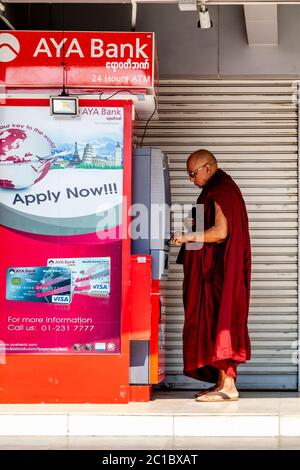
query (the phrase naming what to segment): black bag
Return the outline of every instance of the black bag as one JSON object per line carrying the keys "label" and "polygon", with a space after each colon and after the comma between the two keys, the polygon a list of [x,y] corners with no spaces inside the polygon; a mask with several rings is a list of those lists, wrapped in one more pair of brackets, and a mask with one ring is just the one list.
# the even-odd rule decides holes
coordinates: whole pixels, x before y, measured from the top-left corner
{"label": "black bag", "polygon": [[184,242],[181,246],[179,251],[178,254],[176,261],[176,264],[183,264],[183,260],[185,249],[185,244]]}
{"label": "black bag", "polygon": [[[178,253],[177,259],[176,260],[176,264],[183,264],[184,253],[186,248],[185,245],[186,244],[182,244]],[[190,210],[189,216],[193,219],[194,223],[192,229],[193,233],[195,231],[195,227],[196,215],[196,207],[192,207],[191,212]]]}

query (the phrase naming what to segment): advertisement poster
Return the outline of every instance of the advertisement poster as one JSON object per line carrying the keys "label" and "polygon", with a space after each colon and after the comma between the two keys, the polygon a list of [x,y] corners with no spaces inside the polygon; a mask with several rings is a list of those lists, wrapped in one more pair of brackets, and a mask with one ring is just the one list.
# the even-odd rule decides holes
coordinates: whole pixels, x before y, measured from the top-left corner
{"label": "advertisement poster", "polygon": [[0,339],[5,346],[6,353],[48,354],[52,353],[67,354],[120,353],[121,268],[122,248],[120,236],[122,225],[124,120],[123,107],[96,106],[90,107],[81,105],[79,118],[52,117],[48,106],[7,106],[1,108],[0,129],[0,213],[2,242],[8,247],[3,252],[1,263],[1,288]]}

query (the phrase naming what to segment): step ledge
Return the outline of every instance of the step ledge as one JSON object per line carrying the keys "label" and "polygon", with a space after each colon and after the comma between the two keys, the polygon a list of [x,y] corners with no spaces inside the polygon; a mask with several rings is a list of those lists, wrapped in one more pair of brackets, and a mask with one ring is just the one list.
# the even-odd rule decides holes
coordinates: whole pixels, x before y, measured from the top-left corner
{"label": "step ledge", "polygon": [[163,436],[182,437],[186,436],[203,437],[276,437],[280,436],[291,437],[300,437],[300,415],[252,414],[230,414],[224,415],[203,413],[198,415],[185,413],[179,414],[154,414],[150,415],[140,414],[133,415],[76,413],[18,413],[0,413],[0,436],[117,436]]}

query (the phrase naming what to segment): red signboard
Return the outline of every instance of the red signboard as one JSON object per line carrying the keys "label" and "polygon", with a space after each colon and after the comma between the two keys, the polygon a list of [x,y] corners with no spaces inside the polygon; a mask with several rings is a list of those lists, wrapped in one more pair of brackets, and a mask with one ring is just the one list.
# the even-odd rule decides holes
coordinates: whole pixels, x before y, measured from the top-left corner
{"label": "red signboard", "polygon": [[154,33],[118,32],[69,32],[47,31],[0,31],[0,84],[7,87],[61,87],[64,83],[66,87],[121,88],[154,89],[154,71],[156,64],[154,53]]}
{"label": "red signboard", "polygon": [[[119,348],[108,347],[104,355],[104,341],[100,341],[96,349],[88,350],[80,349],[77,345],[72,354],[62,354],[61,347],[53,355],[49,349],[42,351],[13,351],[5,356],[6,364],[1,366],[0,383],[0,403],[128,403],[130,398],[129,377],[129,352],[130,250],[130,238],[125,236],[120,240],[100,240],[95,233],[69,235],[48,236],[40,231],[28,231],[24,224],[20,229],[5,224],[2,216],[0,230],[1,243],[0,248],[1,269],[0,296],[1,311],[0,351],[9,341],[4,336],[4,328],[3,315],[6,315],[5,268],[20,262],[24,266],[44,264],[49,250],[54,257],[60,257],[65,249],[75,257],[85,257],[85,251],[95,250],[97,258],[111,245],[112,256],[119,256],[119,266],[111,264],[111,286],[115,285],[120,306],[115,309],[119,316],[118,325]],[[109,103],[109,107],[117,112],[109,114],[105,110],[109,108],[97,100],[80,100],[80,109],[98,110],[100,114],[91,113],[90,122],[80,126],[88,133],[92,123],[97,124],[99,116],[118,117],[118,111],[123,113],[122,194],[126,203],[122,203],[122,228],[126,235],[130,221],[128,212],[131,202],[131,193],[132,115],[132,102],[116,101]],[[0,115],[3,123],[9,112],[18,116],[17,127],[24,125],[23,130],[28,139],[28,145],[37,141],[29,138],[29,129],[43,141],[46,136],[40,128],[43,122],[41,118],[38,128],[20,123],[28,121],[28,114],[38,118],[37,108],[44,109],[49,117],[49,100],[7,99],[0,109]],[[40,306],[51,306],[58,311],[57,318],[67,318],[69,324],[73,324],[71,312],[67,312],[68,305],[33,303],[29,302],[27,306],[31,317],[41,314]],[[31,344],[34,340],[32,334],[37,326],[35,321],[30,329],[11,326],[6,331],[21,337],[13,343],[27,343],[22,334],[28,335]],[[88,306],[90,300],[83,300],[82,291],[77,297],[81,304],[78,308],[79,317],[82,317],[93,310]],[[54,345],[58,344],[56,327],[50,322],[50,328],[41,328],[40,332],[52,339]],[[22,145],[26,145],[26,139],[22,142],[18,139],[17,145],[3,145],[3,152],[22,152]],[[30,191],[36,190],[36,184],[46,183],[51,171],[61,172],[52,168],[30,186]],[[101,319],[104,303],[108,307],[109,298],[107,297],[100,308],[93,309],[97,324]],[[18,301],[12,301],[15,305],[13,309],[15,316],[17,303],[21,309],[20,322],[24,322],[26,307],[22,307]],[[118,120],[111,121],[107,119],[106,132],[114,133],[115,125]],[[74,123],[65,120],[63,138]],[[55,176],[57,180],[70,181],[70,172],[68,176]],[[93,137],[88,146],[86,157],[95,141]],[[1,203],[5,192],[16,189],[2,188]],[[81,136],[76,145],[76,155],[80,150]],[[93,172],[92,165],[84,171],[90,173],[89,182]],[[61,340],[67,340],[65,328],[61,333]],[[23,166],[14,172],[16,176],[19,171],[25,176]],[[61,134],[59,120],[57,124],[56,134]],[[87,331],[82,321],[79,330]],[[98,152],[94,146],[93,156],[97,157]],[[75,167],[70,167],[69,172],[76,171]],[[99,137],[103,130],[99,126]],[[23,187],[22,194],[28,190]],[[62,326],[59,319],[59,331]],[[112,169],[106,169],[110,174]],[[27,152],[26,159],[30,158]],[[84,114],[84,120],[88,117]]]}

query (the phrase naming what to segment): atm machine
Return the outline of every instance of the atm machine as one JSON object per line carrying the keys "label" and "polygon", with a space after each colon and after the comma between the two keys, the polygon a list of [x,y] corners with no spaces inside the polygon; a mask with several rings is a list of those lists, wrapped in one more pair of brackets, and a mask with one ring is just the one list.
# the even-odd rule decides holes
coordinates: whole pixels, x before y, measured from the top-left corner
{"label": "atm machine", "polygon": [[[166,319],[163,295],[163,284],[168,272],[169,258],[169,247],[167,242],[170,237],[170,209],[171,203],[168,162],[166,154],[159,149],[150,147],[146,148],[135,149],[133,153],[132,190],[132,203],[141,218],[139,223],[144,225],[141,229],[143,237],[133,237],[131,243],[132,262],[131,287],[132,296],[131,300],[130,361],[130,379],[131,389],[136,384],[136,393],[141,395],[141,400],[146,399],[151,385],[160,383],[165,378],[165,327]],[[138,211],[143,211],[143,218]]]}
{"label": "atm machine", "polygon": [[[155,111],[155,98],[158,76],[154,34],[130,32],[26,31],[3,31],[1,37],[19,53],[13,58],[6,47],[2,48],[5,59],[0,68],[0,83],[3,87],[0,106],[0,403],[125,403],[150,399],[151,384],[159,383],[164,378],[164,328],[165,320],[161,291],[168,264],[168,234],[169,213],[165,205],[162,209],[162,236],[153,236],[157,228],[153,208],[157,204],[170,202],[169,181],[166,156],[160,150],[144,148],[135,151],[132,171],[132,128],[134,113],[146,121]],[[131,222],[128,211],[133,198],[133,202],[142,204],[150,210],[147,222],[151,230],[144,240],[131,240],[126,235]],[[122,53],[111,62],[110,51],[112,46]]]}
{"label": "atm machine", "polygon": [[169,170],[167,157],[165,153],[158,148],[143,148],[135,149],[133,153],[132,194],[132,204],[142,204],[147,210],[148,217],[147,222],[148,234],[147,238],[138,238],[132,241],[131,248],[132,254],[137,254],[146,253],[151,255],[152,259],[152,269],[153,279],[159,280],[165,277],[168,271],[169,253],[169,248],[167,241],[170,237],[170,210],[171,202]]}

